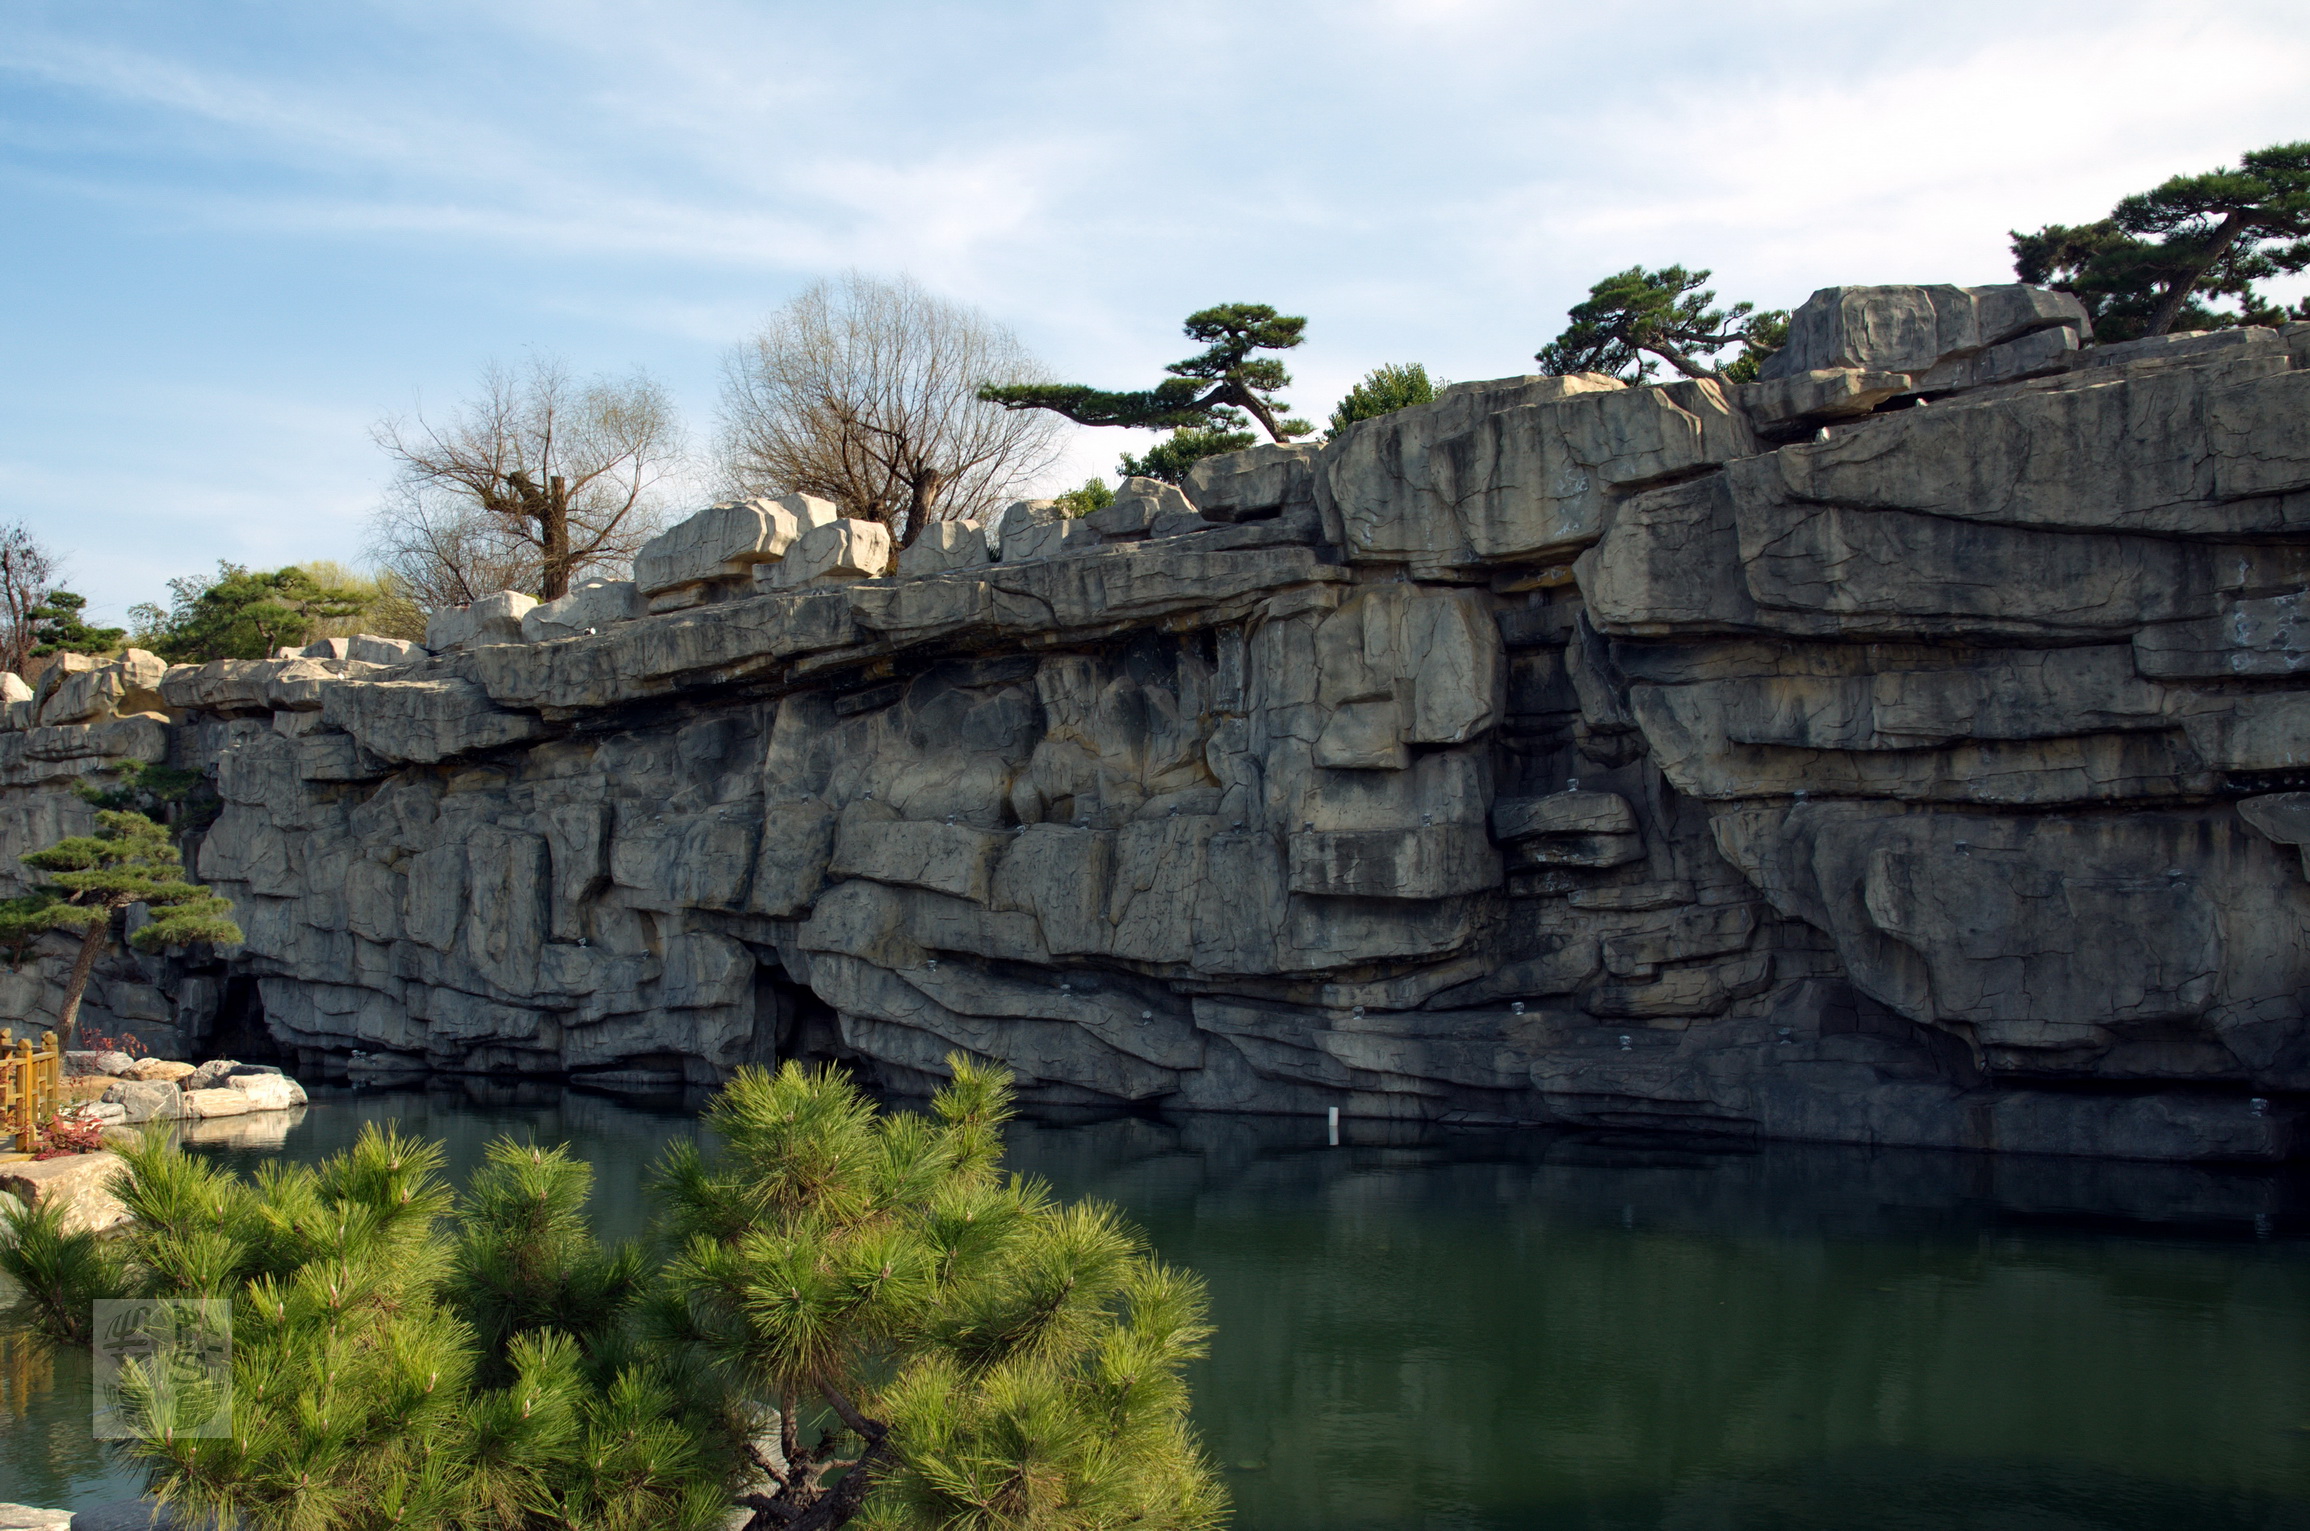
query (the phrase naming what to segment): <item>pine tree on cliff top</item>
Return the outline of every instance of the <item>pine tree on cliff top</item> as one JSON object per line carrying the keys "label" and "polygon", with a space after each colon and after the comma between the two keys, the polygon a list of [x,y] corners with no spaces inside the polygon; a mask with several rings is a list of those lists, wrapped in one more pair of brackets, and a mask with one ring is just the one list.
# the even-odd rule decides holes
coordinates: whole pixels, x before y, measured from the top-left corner
{"label": "pine tree on cliff top", "polygon": [[1302,344],[1306,318],[1282,315],[1266,304],[1229,303],[1192,313],[1184,322],[1184,333],[1207,347],[1202,353],[1165,367],[1170,376],[1149,390],[1109,391],[1083,385],[1037,383],[983,387],[977,397],[1008,409],[1048,409],[1080,424],[1174,431],[1173,435],[1140,458],[1124,457],[1120,472],[1178,483],[1196,460],[1253,445],[1246,415],[1278,443],[1310,434],[1311,423],[1285,415],[1290,406],[1274,396],[1292,380],[1280,361],[1251,353],[1292,349]]}
{"label": "pine tree on cliff top", "polygon": [[[1752,380],[1762,360],[1785,341],[1789,315],[1781,311],[1758,311],[1752,303],[1740,302],[1721,310],[1713,307],[1717,295],[1703,286],[1712,273],[1674,265],[1651,272],[1637,265],[1594,283],[1588,298],[1568,311],[1569,326],[1534,357],[1550,375],[1599,372],[1632,384],[1645,383],[1664,361],[1683,377],[1738,382]],[[1710,358],[1736,344],[1742,351],[1729,365],[1717,366]]]}
{"label": "pine tree on cliff top", "polygon": [[[2176,328],[2209,329],[2310,317],[2310,298],[2291,314],[2260,297],[2255,282],[2310,269],[2310,141],[2270,146],[2244,155],[2237,167],[2174,177],[2151,190],[2122,199],[2107,219],[2081,226],[2048,225],[2032,234],[2012,233],[2016,275],[2026,282],[2052,285],[2074,293],[2086,307],[2102,343],[2164,334]],[[2227,299],[2238,303],[2236,312],[2212,309],[2207,303]]]}

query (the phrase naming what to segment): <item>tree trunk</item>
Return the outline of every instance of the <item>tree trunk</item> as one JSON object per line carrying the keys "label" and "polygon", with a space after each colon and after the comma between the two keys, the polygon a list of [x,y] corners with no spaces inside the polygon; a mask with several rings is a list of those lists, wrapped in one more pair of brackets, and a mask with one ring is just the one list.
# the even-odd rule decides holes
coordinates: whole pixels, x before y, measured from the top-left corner
{"label": "tree trunk", "polygon": [[908,500],[904,510],[905,524],[894,540],[900,550],[911,545],[932,517],[936,495],[944,476],[934,469],[925,469],[910,477]]}
{"label": "tree trunk", "polygon": [[544,553],[541,583],[541,599],[551,601],[569,594],[571,576],[570,537],[568,511],[569,500],[566,477],[557,474],[550,477],[542,509],[541,539]]}
{"label": "tree trunk", "polygon": [[1233,402],[1246,410],[1268,433],[1273,442],[1282,444],[1286,439],[1280,430],[1278,421],[1271,409],[1248,387],[1230,384],[1234,394]]}
{"label": "tree trunk", "polygon": [[2204,273],[2224,257],[2236,243],[2246,228],[2249,215],[2241,211],[2231,213],[2217,230],[2215,237],[2204,258],[2193,266],[2185,276],[2177,278],[2154,314],[2144,335],[2159,336],[2168,333]]}
{"label": "tree trunk", "polygon": [[79,1008],[96,960],[100,956],[109,936],[111,908],[101,910],[101,917],[90,924],[66,984],[64,999],[59,1014],[59,1033],[63,1050],[70,1050],[75,1046]]}

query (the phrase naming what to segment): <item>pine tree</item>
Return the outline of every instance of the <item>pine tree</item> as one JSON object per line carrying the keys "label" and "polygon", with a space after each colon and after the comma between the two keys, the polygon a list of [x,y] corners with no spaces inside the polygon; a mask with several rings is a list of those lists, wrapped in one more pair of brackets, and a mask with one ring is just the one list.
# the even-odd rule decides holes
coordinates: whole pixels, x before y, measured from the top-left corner
{"label": "pine tree", "polygon": [[233,1308],[232,1434],[202,1437],[173,1427],[200,1416],[210,1399],[152,1397],[135,1453],[150,1469],[152,1490],[171,1503],[257,1528],[351,1531],[390,1527],[519,1531],[557,1527],[629,1531],[716,1526],[727,1509],[727,1468],[685,1409],[674,1378],[644,1362],[625,1362],[613,1337],[632,1300],[601,1274],[629,1258],[599,1250],[581,1227],[588,1167],[504,1139],[492,1146],[454,1239],[443,1229],[453,1201],[439,1174],[442,1150],[369,1127],[353,1148],[313,1168],[269,1164],[252,1184],[160,1141],[132,1150],[121,1197],[137,1219],[129,1253],[144,1296],[229,1298]]}
{"label": "pine tree", "polygon": [[85,619],[86,598],[64,589],[49,592],[25,614],[33,626],[34,645],[30,651],[35,658],[65,653],[102,656],[114,653],[126,635],[126,629],[91,626]]}
{"label": "pine tree", "polygon": [[[998,1173],[1009,1078],[958,1057],[930,1115],[884,1112],[832,1072],[742,1070],[708,1114],[725,1147],[713,1162],[689,1145],[670,1153],[659,1182],[673,1258],[655,1275],[633,1248],[603,1249],[585,1225],[591,1170],[561,1150],[497,1141],[454,1214],[439,1147],[369,1127],[352,1148],[312,1168],[270,1163],[251,1182],[158,1138],[131,1150],[119,1194],[135,1219],[124,1249],[108,1257],[93,1234],[33,1229],[21,1274],[52,1333],[96,1295],[227,1299],[233,1312],[230,1435],[188,1432],[215,1409],[214,1391],[129,1384],[142,1428],[130,1451],[166,1502],[263,1530],[637,1531],[722,1525],[736,1496],[757,1528],[863,1527],[881,1531],[1204,1531],[1223,1522],[1226,1502],[1189,1427],[1183,1369],[1207,1336],[1200,1282],[1159,1265],[1107,1207],[1057,1204],[1044,1186]],[[738,1493],[749,1467],[766,1492]]]}
{"label": "pine tree", "polygon": [[670,1269],[670,1335],[699,1361],[684,1374],[715,1379],[739,1401],[775,1417],[776,1449],[753,1449],[772,1491],[751,1497],[755,1527],[807,1531],[857,1522],[884,1531],[1089,1531],[1089,1527],[1202,1528],[1220,1524],[1226,1503],[1186,1422],[1183,1368],[1207,1335],[1199,1282],[1152,1262],[1139,1239],[1100,1204],[1057,1205],[1042,1184],[999,1175],[1000,1128],[1009,1115],[1009,1078],[956,1055],[929,1117],[882,1113],[841,1075],[787,1064],[776,1073],[742,1069],[708,1117],[727,1147],[717,1164],[687,1146],[672,1154],[665,1181],[684,1248]]}
{"label": "pine tree", "polygon": [[[2279,322],[2289,317],[2310,318],[2310,299],[2293,315],[2260,297],[2255,282],[2310,269],[2310,141],[2272,146],[2243,155],[2238,168],[2174,177],[2154,189],[2122,199],[2108,218],[2081,226],[2048,225],[2033,234],[2011,233],[2017,277],[2026,282],[2053,285],[2077,295],[2093,319],[2096,338],[2105,343],[2168,333],[2178,325],[2196,330]],[[2235,301],[2236,312],[2210,308],[2209,301]]]}
{"label": "pine tree", "polygon": [[152,917],[128,938],[140,950],[151,951],[203,941],[229,945],[243,940],[229,901],[186,878],[181,856],[165,828],[140,812],[101,810],[95,835],[69,837],[20,860],[50,876],[34,894],[0,905],[0,945],[22,952],[39,931],[78,930],[83,938],[65,987],[57,1028],[69,1050],[76,1039],[78,1013],[93,967],[109,940],[114,917],[134,905],[145,905]]}
{"label": "pine tree", "polygon": [[1279,443],[1311,433],[1308,421],[1286,417],[1289,406],[1274,396],[1292,381],[1280,361],[1251,353],[1295,348],[1303,342],[1306,318],[1281,315],[1270,305],[1231,303],[1200,310],[1186,318],[1183,331],[1207,349],[1164,369],[1172,375],[1150,390],[1110,391],[1074,384],[1024,384],[983,387],[977,397],[1010,409],[1045,409],[1084,425],[1173,430],[1174,435],[1139,458],[1123,457],[1121,473],[1179,482],[1195,460],[1252,445],[1246,414]]}
{"label": "pine tree", "polygon": [[[1684,377],[1737,382],[1752,379],[1761,360],[1785,340],[1788,315],[1780,311],[1760,311],[1745,301],[1723,310],[1712,308],[1717,294],[1703,287],[1712,273],[1673,265],[1653,272],[1636,265],[1593,284],[1589,298],[1568,311],[1569,326],[1534,357],[1550,375],[1600,372],[1633,384],[1645,382],[1663,360]],[[1743,350],[1730,366],[1718,367],[1708,360],[1734,344]]]}

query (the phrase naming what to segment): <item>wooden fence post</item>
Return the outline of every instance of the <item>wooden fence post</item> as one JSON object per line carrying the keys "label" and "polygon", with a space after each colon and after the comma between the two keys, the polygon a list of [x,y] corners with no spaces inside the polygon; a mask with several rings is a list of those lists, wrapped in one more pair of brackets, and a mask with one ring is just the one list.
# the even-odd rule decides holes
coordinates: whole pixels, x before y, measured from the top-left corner
{"label": "wooden fence post", "polygon": [[32,1152],[32,1121],[27,1088],[29,1072],[21,1060],[21,1051],[17,1045],[11,1029],[0,1029],[0,1129],[14,1138],[17,1152]]}

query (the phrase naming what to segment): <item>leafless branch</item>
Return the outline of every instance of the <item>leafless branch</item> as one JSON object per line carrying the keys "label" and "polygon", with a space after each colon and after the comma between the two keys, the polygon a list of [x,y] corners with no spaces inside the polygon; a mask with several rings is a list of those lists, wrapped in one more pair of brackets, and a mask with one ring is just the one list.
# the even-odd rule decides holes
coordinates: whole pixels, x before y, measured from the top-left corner
{"label": "leafless branch", "polygon": [[394,418],[379,423],[373,435],[397,466],[390,497],[371,522],[371,555],[428,607],[460,602],[508,588],[554,597],[588,574],[621,572],[636,550],[662,527],[662,488],[681,458],[681,440],[670,402],[660,387],[645,376],[577,381],[559,360],[538,357],[519,371],[491,365],[479,393],[444,422]]}
{"label": "leafless branch", "polygon": [[1044,412],[1011,412],[978,400],[983,384],[1042,380],[1048,375],[1009,331],[975,311],[939,299],[906,277],[886,282],[853,272],[837,282],[815,282],[725,360],[721,455],[729,489],[740,494],[810,493],[832,500],[848,515],[887,523],[903,546],[930,520],[988,515],[1055,462],[1065,422]]}

